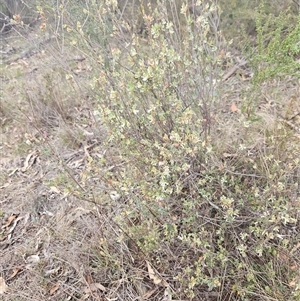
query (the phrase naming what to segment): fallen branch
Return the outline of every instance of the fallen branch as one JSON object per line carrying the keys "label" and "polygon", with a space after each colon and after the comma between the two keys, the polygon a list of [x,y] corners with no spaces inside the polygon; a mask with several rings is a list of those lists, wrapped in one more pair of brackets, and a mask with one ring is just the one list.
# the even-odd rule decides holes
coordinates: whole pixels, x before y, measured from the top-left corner
{"label": "fallen branch", "polygon": [[248,62],[246,61],[244,61],[234,66],[224,75],[223,76],[222,81],[226,81],[228,79],[233,75],[234,75],[239,68],[247,64]]}

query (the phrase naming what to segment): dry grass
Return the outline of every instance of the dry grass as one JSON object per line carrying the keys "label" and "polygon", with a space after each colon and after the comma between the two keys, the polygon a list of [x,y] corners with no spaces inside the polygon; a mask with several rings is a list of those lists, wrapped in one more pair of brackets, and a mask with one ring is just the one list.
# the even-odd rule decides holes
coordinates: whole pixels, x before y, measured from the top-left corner
{"label": "dry grass", "polygon": [[[100,156],[101,129],[90,108],[91,104],[86,102],[86,91],[82,91],[88,71],[82,62],[72,55],[68,56],[69,61],[62,58],[56,59],[51,53],[55,47],[55,41],[27,58],[22,58],[22,52],[26,51],[30,40],[28,36],[13,40],[16,36],[7,36],[9,46],[18,49],[12,62],[11,55],[7,55],[1,67],[3,71],[1,113],[1,219],[2,223],[1,238],[1,275],[9,286],[7,294],[2,296],[3,300],[78,300],[85,295],[92,301],[92,295],[98,293],[92,283],[107,283],[107,274],[96,269],[96,251],[104,242],[101,236],[102,228],[109,227],[104,219],[99,225],[98,210],[93,203],[83,202],[80,197],[73,196],[66,190],[68,186],[76,184],[70,176],[74,177],[74,181],[81,182],[82,173],[87,168],[89,152]],[[77,71],[79,77],[83,76],[80,91],[74,81],[66,79],[65,67]],[[101,190],[98,197],[107,198]]]}
{"label": "dry grass", "polygon": [[[1,66],[2,79],[0,120],[1,124],[0,205],[1,230],[0,235],[0,279],[4,279],[8,287],[1,297],[3,301],[20,300],[215,300],[243,300],[244,288],[232,286],[232,278],[247,279],[251,285],[251,300],[297,300],[290,295],[299,288],[300,274],[299,220],[282,224],[274,222],[274,226],[285,240],[265,238],[265,245],[277,246],[262,258],[250,249],[248,258],[239,248],[243,243],[241,225],[247,227],[248,223],[257,221],[266,236],[274,234],[273,229],[263,229],[265,220],[276,219],[284,211],[291,212],[296,219],[300,217],[299,196],[299,130],[285,122],[297,114],[300,94],[299,82],[293,78],[269,82],[253,93],[251,86],[252,69],[248,64],[241,67],[222,84],[221,102],[212,111],[211,138],[214,153],[202,167],[203,178],[199,179],[197,169],[193,170],[188,186],[180,199],[163,204],[138,190],[119,191],[124,174],[133,175],[120,155],[117,145],[106,141],[110,134],[99,117],[97,93],[91,89],[91,79],[95,76],[94,58],[62,43],[59,39],[53,38],[42,44],[36,40],[38,28],[18,39],[14,33],[6,36],[8,42],[7,49],[14,48],[16,53],[7,53]],[[205,269],[205,275],[215,280],[214,275],[221,275],[215,287],[208,289],[210,284],[197,286],[193,298],[187,292],[196,264],[199,269]],[[223,204],[224,213],[230,206],[230,196],[239,198],[240,220],[230,223],[230,231],[226,232],[219,208]],[[217,265],[212,256],[213,266],[205,266],[213,254],[221,255],[222,248],[231,261]],[[207,201],[199,180],[207,181],[207,193],[212,193],[216,206]],[[241,60],[234,55],[228,60],[224,74]],[[202,212],[197,224],[187,220],[196,211]],[[272,217],[262,216],[266,207],[272,212],[272,206],[279,206]],[[192,241],[196,232],[194,226],[202,233],[204,242]],[[243,265],[238,270],[229,270],[235,260]],[[165,228],[165,222],[178,227],[178,234],[173,234],[174,228]],[[28,56],[23,55],[31,45],[36,45]],[[159,217],[155,210],[159,206],[163,211]],[[277,198],[263,199],[276,194]],[[224,240],[218,241],[223,232]],[[203,194],[200,200],[196,194]]]}

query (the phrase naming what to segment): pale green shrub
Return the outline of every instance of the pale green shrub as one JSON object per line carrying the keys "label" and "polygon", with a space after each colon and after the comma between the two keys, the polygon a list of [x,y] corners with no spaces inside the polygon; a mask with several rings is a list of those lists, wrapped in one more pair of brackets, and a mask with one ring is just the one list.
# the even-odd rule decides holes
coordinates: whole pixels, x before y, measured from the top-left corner
{"label": "pale green shrub", "polygon": [[[79,8],[83,11],[82,19],[76,22],[70,14],[62,28],[68,30],[64,37],[75,49],[84,53],[94,66],[91,83],[92,96],[96,102],[95,112],[99,112],[107,128],[106,155],[100,162],[90,161],[101,171],[111,164],[116,167],[112,171],[102,174],[110,188],[117,191],[121,198],[110,202],[111,212],[116,212],[111,219],[117,230],[101,234],[121,244],[133,242],[135,249],[126,260],[120,255],[120,266],[124,261],[139,265],[146,260],[150,261],[164,278],[176,299],[183,300],[299,300],[298,274],[294,267],[297,262],[296,245],[299,234],[296,229],[299,225],[298,175],[297,177],[299,148],[286,142],[287,131],[269,131],[264,135],[264,146],[252,145],[251,137],[261,137],[254,120],[248,120],[245,113],[236,124],[241,130],[241,138],[232,142],[231,147],[237,155],[232,158],[221,157],[215,124],[223,122],[220,111],[223,87],[221,80],[223,64],[227,57],[227,45],[219,30],[219,8],[214,1],[195,1],[202,11],[201,16],[191,15],[186,2],[172,19],[169,14],[173,1],[158,1],[155,7],[140,8],[146,29],[141,35],[129,26],[120,13],[116,1],[103,1]],[[281,75],[273,64],[278,48],[277,39],[264,48],[262,33],[266,29],[257,17],[258,51],[251,59],[255,73],[254,90],[258,82]],[[282,61],[288,64],[290,51],[295,54],[298,26],[294,28],[283,42]],[[267,57],[272,61],[265,73],[260,73]],[[280,32],[284,25],[280,20],[277,27]],[[294,67],[292,76],[298,71]],[[281,71],[288,71],[281,65]]]}

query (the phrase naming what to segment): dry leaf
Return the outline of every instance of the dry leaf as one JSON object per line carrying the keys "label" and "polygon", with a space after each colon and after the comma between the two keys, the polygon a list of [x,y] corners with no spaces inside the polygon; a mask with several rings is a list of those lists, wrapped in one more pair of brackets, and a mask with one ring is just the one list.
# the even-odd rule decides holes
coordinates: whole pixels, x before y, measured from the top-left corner
{"label": "dry leaf", "polygon": [[157,276],[156,275],[156,274],[148,261],[146,261],[149,275],[150,279],[152,280],[154,284],[159,284],[163,281]]}
{"label": "dry leaf", "polygon": [[293,247],[292,251],[291,249],[291,254],[295,253],[300,247],[300,242],[298,243],[297,244],[297,245]]}
{"label": "dry leaf", "polygon": [[8,176],[10,177],[16,173],[19,169],[20,168],[17,168],[13,170]]}
{"label": "dry leaf", "polygon": [[294,288],[296,286],[296,282],[294,278],[289,284],[289,287]]}
{"label": "dry leaf", "polygon": [[61,192],[57,187],[53,186],[51,186],[50,189],[50,191],[56,193],[56,194],[60,194]]}
{"label": "dry leaf", "polygon": [[144,293],[143,299],[147,300],[148,299],[157,291],[157,288],[150,290],[145,294]]}
{"label": "dry leaf", "polygon": [[39,262],[40,259],[38,255],[32,255],[28,257],[27,256],[26,262],[29,263],[35,263]]}
{"label": "dry leaf", "polygon": [[93,292],[94,291],[98,289],[104,292],[106,291],[106,289],[102,284],[98,283],[92,283],[90,286]]}
{"label": "dry leaf", "polygon": [[46,215],[52,217],[55,215],[51,212],[46,210],[46,211],[41,212],[40,214],[42,215]]}
{"label": "dry leaf", "polygon": [[169,289],[170,288],[167,288],[164,293],[164,299],[163,297],[162,301],[172,301],[172,295]]}
{"label": "dry leaf", "polygon": [[27,224],[28,221],[30,217],[30,213],[27,213],[23,216],[21,217],[24,218],[24,222],[22,223]]}
{"label": "dry leaf", "polygon": [[223,157],[226,158],[234,158],[238,156],[237,154],[223,153]]}
{"label": "dry leaf", "polygon": [[8,287],[3,277],[0,277],[0,294],[3,294],[7,291]]}
{"label": "dry leaf", "polygon": [[116,191],[111,191],[109,194],[111,199],[114,201],[119,201],[121,199],[121,195]]}
{"label": "dry leaf", "polygon": [[23,266],[19,267],[18,267],[14,269],[12,274],[11,275],[8,279],[9,280],[13,279],[17,274],[23,270]]}
{"label": "dry leaf", "polygon": [[8,217],[6,224],[2,227],[4,228],[9,227],[13,221],[17,218],[18,215],[16,214],[11,215],[9,218]]}
{"label": "dry leaf", "polygon": [[[38,152],[36,151],[34,151],[27,156],[23,166],[21,169],[22,172],[25,172],[28,168],[34,164],[38,156]],[[32,161],[31,159],[32,157]]]}
{"label": "dry leaf", "polygon": [[33,153],[30,153],[26,158],[26,159],[22,168],[21,169],[22,172],[25,172],[29,166],[29,162],[31,157],[32,157]]}
{"label": "dry leaf", "polygon": [[28,256],[26,259],[26,263],[31,264],[36,263],[40,261],[40,257],[37,255],[30,255],[32,256]]}
{"label": "dry leaf", "polygon": [[24,218],[23,216],[16,217],[19,215],[15,215],[16,219],[15,219],[12,215],[9,219],[7,223],[4,227],[6,227],[6,225],[10,225],[9,226],[9,229],[6,236],[2,237],[1,241],[2,240],[7,239],[7,241],[10,241],[12,237],[13,233],[14,230],[17,224],[20,220]]}
{"label": "dry leaf", "polygon": [[93,283],[93,279],[92,279],[91,275],[87,275],[86,278],[86,280],[89,285]]}
{"label": "dry leaf", "polygon": [[57,267],[57,268],[52,269],[45,272],[45,276],[53,275],[54,274],[58,274],[58,273],[61,269],[61,267]]}
{"label": "dry leaf", "polygon": [[8,182],[4,184],[5,185],[0,186],[0,189],[2,189],[7,187],[11,184]]}
{"label": "dry leaf", "polygon": [[238,109],[235,103],[232,103],[231,108],[231,112],[236,112]]}
{"label": "dry leaf", "polygon": [[293,271],[297,270],[298,268],[299,267],[295,265],[291,265],[293,266],[290,266],[290,269]]}
{"label": "dry leaf", "polygon": [[89,294],[91,292],[97,291],[98,289],[104,292],[106,291],[106,289],[102,284],[98,283],[93,283],[91,284],[84,289],[84,293],[87,294]]}
{"label": "dry leaf", "polygon": [[59,288],[61,284],[62,283],[58,282],[50,288],[49,293],[51,295],[53,295]]}

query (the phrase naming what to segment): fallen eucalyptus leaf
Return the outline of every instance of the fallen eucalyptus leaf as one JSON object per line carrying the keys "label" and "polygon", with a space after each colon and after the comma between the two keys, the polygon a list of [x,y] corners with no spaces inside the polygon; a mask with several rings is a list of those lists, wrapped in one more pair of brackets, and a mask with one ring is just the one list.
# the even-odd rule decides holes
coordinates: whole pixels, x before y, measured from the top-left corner
{"label": "fallen eucalyptus leaf", "polygon": [[160,284],[162,281],[156,274],[154,270],[151,266],[149,262],[147,261],[146,260],[149,276],[151,280],[152,280],[154,284]]}
{"label": "fallen eucalyptus leaf", "polygon": [[0,294],[3,294],[7,291],[8,287],[3,277],[0,277]]}

